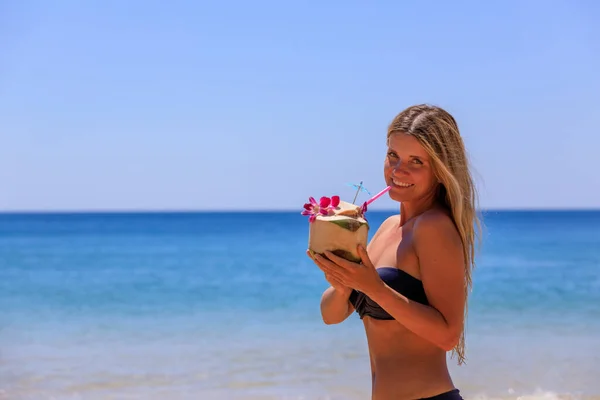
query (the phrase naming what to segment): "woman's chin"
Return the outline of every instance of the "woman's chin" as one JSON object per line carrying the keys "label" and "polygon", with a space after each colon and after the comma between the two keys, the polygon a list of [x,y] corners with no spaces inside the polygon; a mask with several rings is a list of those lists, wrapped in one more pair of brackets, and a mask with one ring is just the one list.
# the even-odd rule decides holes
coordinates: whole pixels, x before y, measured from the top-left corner
{"label": "woman's chin", "polygon": [[396,186],[397,185],[392,185],[392,187],[389,192],[389,195],[392,200],[399,202],[404,202],[409,200],[413,197],[412,195],[412,191],[413,187],[408,187],[408,188]]}

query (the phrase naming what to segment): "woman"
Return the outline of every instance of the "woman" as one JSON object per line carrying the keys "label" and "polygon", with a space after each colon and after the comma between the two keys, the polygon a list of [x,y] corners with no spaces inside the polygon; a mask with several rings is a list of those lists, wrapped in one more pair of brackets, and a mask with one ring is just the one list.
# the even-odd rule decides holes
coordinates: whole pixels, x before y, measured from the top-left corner
{"label": "woman", "polygon": [[471,286],[471,273],[474,263],[475,231],[479,224],[476,214],[476,193],[469,170],[464,145],[454,118],[442,108],[419,104],[403,111],[389,125],[387,137],[388,148],[384,165],[385,182],[391,186],[389,196],[400,203],[400,213],[385,220],[372,238],[367,249],[359,248],[362,264],[349,262],[329,252],[315,256],[314,261],[322,270],[331,286],[322,294],[321,311],[325,324],[341,324],[355,309],[363,322],[367,336],[372,372],[372,400],[403,399],[462,399],[451,378],[446,364],[446,352],[451,351],[458,355],[458,363],[462,364],[465,358],[464,325],[468,293]]}

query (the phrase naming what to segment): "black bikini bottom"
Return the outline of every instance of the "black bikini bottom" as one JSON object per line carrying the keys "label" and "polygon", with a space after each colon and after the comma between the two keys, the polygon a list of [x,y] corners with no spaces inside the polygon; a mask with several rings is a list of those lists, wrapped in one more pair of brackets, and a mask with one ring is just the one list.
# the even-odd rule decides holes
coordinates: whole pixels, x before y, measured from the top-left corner
{"label": "black bikini bottom", "polygon": [[442,393],[441,394],[426,398],[420,399],[421,400],[463,400],[463,399],[458,389],[453,389],[453,390]]}

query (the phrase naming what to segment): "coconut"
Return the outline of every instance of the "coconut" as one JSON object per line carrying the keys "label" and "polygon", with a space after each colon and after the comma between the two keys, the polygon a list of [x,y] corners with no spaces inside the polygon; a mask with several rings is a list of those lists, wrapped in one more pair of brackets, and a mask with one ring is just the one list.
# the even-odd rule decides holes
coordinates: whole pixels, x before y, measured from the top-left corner
{"label": "coconut", "polygon": [[308,247],[309,251],[323,255],[324,251],[327,250],[341,257],[354,262],[362,261],[357,251],[358,245],[367,246],[369,226],[367,221],[361,211],[361,207],[351,203],[340,201],[339,205],[327,215],[317,215],[315,220],[309,223],[309,232]]}

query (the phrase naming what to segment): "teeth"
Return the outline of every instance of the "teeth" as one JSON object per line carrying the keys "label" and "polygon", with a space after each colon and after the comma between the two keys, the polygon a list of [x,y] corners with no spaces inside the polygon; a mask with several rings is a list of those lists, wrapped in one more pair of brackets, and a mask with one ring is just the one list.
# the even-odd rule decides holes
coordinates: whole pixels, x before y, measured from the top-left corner
{"label": "teeth", "polygon": [[413,185],[413,184],[401,182],[396,180],[393,180],[393,183],[398,186],[403,187],[409,187]]}

